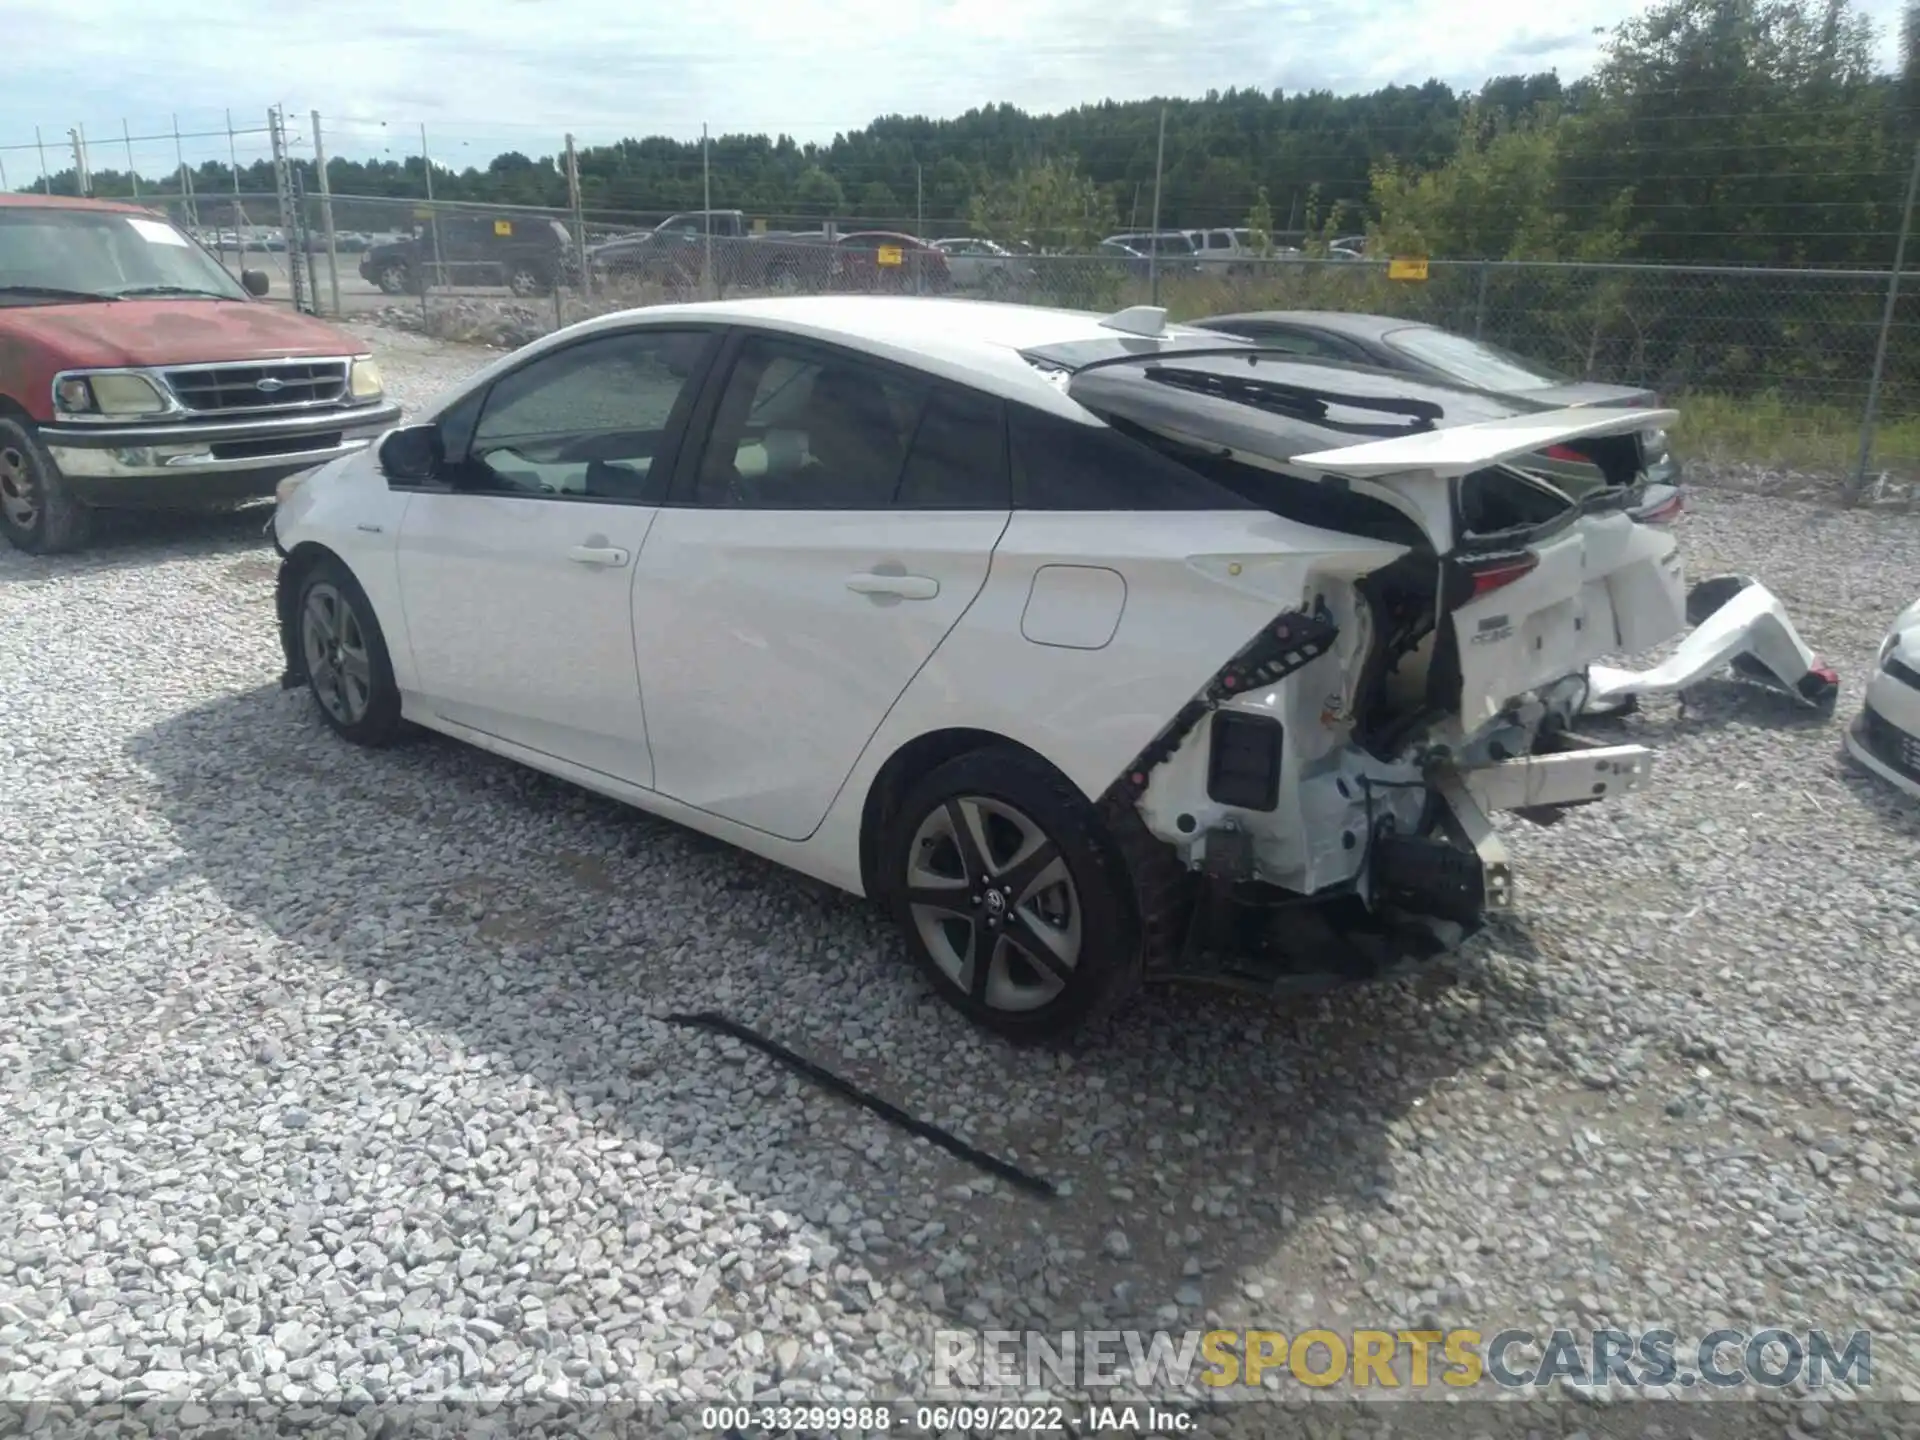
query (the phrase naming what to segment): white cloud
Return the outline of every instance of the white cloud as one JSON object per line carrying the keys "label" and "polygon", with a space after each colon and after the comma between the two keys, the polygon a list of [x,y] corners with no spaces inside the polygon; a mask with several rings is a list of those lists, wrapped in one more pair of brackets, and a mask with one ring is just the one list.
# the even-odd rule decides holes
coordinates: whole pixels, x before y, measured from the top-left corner
{"label": "white cloud", "polygon": [[[164,136],[176,114],[184,130],[217,132],[187,144],[188,159],[226,157],[225,112],[244,130],[259,132],[267,105],[285,102],[304,132],[308,109],[323,112],[335,154],[413,153],[424,121],[437,159],[474,164],[505,148],[552,154],[570,129],[586,144],[630,135],[775,131],[820,140],[884,113],[947,115],[1003,100],[1030,110],[1239,86],[1348,92],[1433,79],[1473,86],[1490,75],[1557,68],[1569,78],[1592,66],[1602,28],[1645,6],[1645,0],[1482,0],[1472,10],[1392,0],[870,0],[344,0],[266,7],[253,0],[197,0],[191,25],[143,0],[9,0],[5,25],[9,52],[31,57],[0,93],[0,158],[16,186],[38,171],[33,128],[39,125],[55,168],[66,163],[66,130],[84,124],[96,167],[124,165],[123,118],[136,136]],[[171,138],[137,143],[139,168],[154,174],[174,164]],[[1890,31],[1899,0],[1866,0],[1862,8]],[[234,143],[242,162],[267,153],[264,135],[251,132]]]}

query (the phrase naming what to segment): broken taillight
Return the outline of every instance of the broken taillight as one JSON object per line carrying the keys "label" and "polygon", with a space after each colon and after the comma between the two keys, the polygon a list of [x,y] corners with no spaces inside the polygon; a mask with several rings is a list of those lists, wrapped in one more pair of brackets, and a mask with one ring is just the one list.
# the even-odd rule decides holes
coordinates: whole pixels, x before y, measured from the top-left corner
{"label": "broken taillight", "polygon": [[1539,557],[1530,551],[1516,554],[1462,561],[1461,568],[1470,582],[1467,600],[1477,599],[1514,583],[1533,571],[1539,564]]}
{"label": "broken taillight", "polygon": [[1590,464],[1595,463],[1587,456],[1569,446],[1556,444],[1548,446],[1541,452],[1546,456],[1557,461]]}

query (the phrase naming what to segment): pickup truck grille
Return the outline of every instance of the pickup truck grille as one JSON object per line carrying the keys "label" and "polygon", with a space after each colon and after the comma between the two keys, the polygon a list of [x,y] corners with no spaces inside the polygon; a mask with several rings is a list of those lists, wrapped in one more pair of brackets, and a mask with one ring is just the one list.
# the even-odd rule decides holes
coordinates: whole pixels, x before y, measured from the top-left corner
{"label": "pickup truck grille", "polygon": [[258,414],[305,409],[342,402],[346,397],[350,359],[319,359],[275,361],[241,364],[182,367],[162,371],[166,381],[185,409],[200,414]]}

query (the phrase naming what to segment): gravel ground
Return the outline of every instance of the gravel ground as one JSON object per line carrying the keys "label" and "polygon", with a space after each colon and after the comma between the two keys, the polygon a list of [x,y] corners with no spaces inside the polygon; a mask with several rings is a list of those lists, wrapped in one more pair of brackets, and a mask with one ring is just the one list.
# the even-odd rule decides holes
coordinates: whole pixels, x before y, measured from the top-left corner
{"label": "gravel ground", "polygon": [[[1920,1398],[1904,1356],[1919,1305],[1920,810],[1847,767],[1838,745],[1886,623],[1920,583],[1920,519],[1705,494],[1682,527],[1692,573],[1757,572],[1844,675],[1841,721],[1816,721],[1766,693],[1723,681],[1605,728],[1660,747],[1655,785],[1548,830],[1516,826],[1524,915],[1471,945],[1445,978],[1290,1006],[1179,992],[1136,1006],[1068,1057],[1014,1050],[973,1030],[919,985],[885,922],[860,902],[497,759],[431,738],[381,754],[352,750],[324,731],[304,693],[280,692],[262,515],[115,524],[88,555],[46,562],[0,551],[0,1183],[0,1400],[64,1408],[147,1397],[396,1403],[479,1395],[545,1405],[756,1397],[828,1402],[924,1393],[934,1328],[1468,1327],[1873,1328],[1873,1399]],[[649,1018],[662,1009],[718,1008],[1061,1185],[1049,1208],[825,1095],[752,1050]],[[1740,1433],[1888,1433],[1915,1418],[1792,1396],[1740,1410]],[[390,387],[415,405],[468,371],[485,353],[378,332]],[[1209,1416],[1210,1432],[1278,1433],[1274,1410]],[[1579,1405],[1579,1425],[1604,1434],[1607,1411]],[[700,1434],[697,1414],[644,1432]]]}

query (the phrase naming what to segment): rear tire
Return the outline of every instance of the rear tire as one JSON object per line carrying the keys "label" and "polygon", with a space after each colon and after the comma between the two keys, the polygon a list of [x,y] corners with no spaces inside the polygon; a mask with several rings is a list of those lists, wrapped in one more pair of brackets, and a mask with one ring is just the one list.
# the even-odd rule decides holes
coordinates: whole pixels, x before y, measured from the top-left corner
{"label": "rear tire", "polygon": [[967,753],[934,769],[911,787],[889,819],[878,854],[884,898],[922,971],[942,997],[982,1026],[1017,1042],[1056,1041],[1115,1012],[1137,989],[1141,972],[1141,937],[1130,877],[1095,808],[1052,768],[1019,750],[996,748]]}
{"label": "rear tire", "polygon": [[29,423],[0,415],[0,530],[15,547],[29,554],[48,555],[70,552],[84,547],[92,537],[94,510],[74,497]]}
{"label": "rear tire", "polygon": [[384,636],[365,592],[344,564],[330,557],[315,562],[301,579],[294,614],[295,637],[309,690],[324,722],[344,739],[367,748],[380,748],[392,744],[404,731],[400,698]]}

